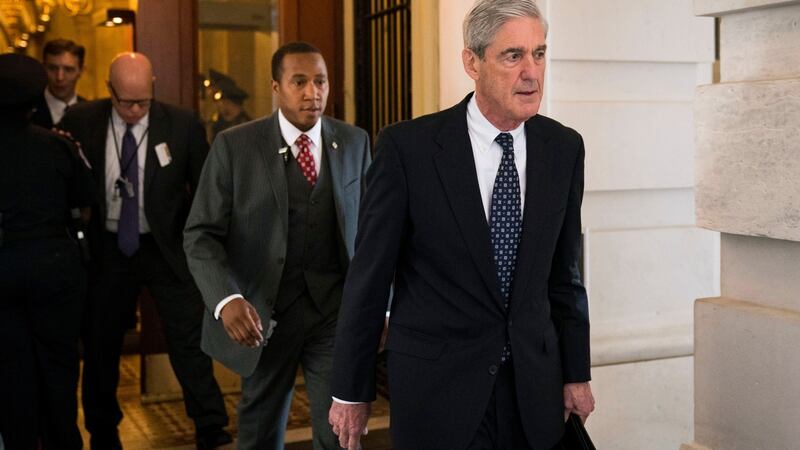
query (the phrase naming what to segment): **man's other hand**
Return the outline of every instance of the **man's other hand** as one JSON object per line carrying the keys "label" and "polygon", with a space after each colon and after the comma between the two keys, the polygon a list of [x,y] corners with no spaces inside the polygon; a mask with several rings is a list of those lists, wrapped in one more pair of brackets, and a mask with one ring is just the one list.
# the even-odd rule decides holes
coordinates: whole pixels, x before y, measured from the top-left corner
{"label": "man's other hand", "polygon": [[334,400],[329,412],[329,422],[333,428],[333,432],[339,437],[339,442],[340,446],[349,450],[358,450],[361,435],[367,435],[367,423],[371,409],[371,403],[346,404],[340,403]]}
{"label": "man's other hand", "polygon": [[258,347],[263,341],[262,333],[263,329],[259,316],[254,307],[242,297],[233,300],[226,304],[220,312],[220,318],[222,319],[224,327],[229,337],[238,343],[250,347]]}
{"label": "man's other hand", "polygon": [[589,382],[583,383],[568,383],[564,385],[565,420],[571,412],[578,415],[584,424],[590,413],[594,412],[595,402],[591,390]]}

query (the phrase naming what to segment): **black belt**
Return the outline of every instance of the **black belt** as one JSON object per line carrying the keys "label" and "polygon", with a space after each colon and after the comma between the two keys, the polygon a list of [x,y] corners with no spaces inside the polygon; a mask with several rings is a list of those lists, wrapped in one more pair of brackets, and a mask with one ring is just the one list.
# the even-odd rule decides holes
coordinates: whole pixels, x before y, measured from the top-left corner
{"label": "black belt", "polygon": [[22,241],[52,238],[68,238],[69,236],[68,232],[65,226],[44,226],[29,230],[13,231],[0,229],[0,246],[10,243]]}

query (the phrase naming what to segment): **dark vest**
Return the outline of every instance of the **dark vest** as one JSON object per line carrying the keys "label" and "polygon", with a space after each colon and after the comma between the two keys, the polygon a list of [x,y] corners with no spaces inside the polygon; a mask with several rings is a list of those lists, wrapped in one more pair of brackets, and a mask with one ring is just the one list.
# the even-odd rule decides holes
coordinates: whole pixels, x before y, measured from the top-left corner
{"label": "dark vest", "polygon": [[308,295],[323,315],[331,314],[337,312],[341,301],[343,284],[347,268],[346,250],[343,244],[336,214],[330,170],[327,156],[323,150],[323,165],[313,190],[305,178],[295,159],[290,152],[286,165],[286,175],[288,191],[288,221],[289,227],[286,260],[278,292],[275,308],[278,313],[282,312],[301,296]]}

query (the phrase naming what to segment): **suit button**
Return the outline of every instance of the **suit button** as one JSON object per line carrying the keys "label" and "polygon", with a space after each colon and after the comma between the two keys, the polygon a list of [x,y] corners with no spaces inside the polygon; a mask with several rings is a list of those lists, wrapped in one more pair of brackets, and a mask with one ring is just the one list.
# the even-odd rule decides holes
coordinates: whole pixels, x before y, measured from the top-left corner
{"label": "suit button", "polygon": [[489,374],[492,375],[496,375],[498,370],[498,367],[495,365],[490,365],[488,369]]}
{"label": "suit button", "polygon": [[512,327],[512,323],[513,323],[512,319],[509,319],[507,323],[508,328],[511,328]]}
{"label": "suit button", "polygon": [[318,200],[312,200],[310,201],[311,205],[317,205],[319,203]]}

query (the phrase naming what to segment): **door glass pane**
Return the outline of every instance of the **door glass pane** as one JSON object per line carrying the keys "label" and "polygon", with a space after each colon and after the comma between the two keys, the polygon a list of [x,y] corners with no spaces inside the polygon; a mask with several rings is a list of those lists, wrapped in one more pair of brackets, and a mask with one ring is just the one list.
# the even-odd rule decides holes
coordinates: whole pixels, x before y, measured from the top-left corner
{"label": "door glass pane", "polygon": [[199,104],[200,112],[205,122],[210,141],[221,130],[248,120],[270,114],[273,110],[273,99],[271,93],[270,57],[278,45],[278,0],[199,0],[199,65],[201,86]]}

